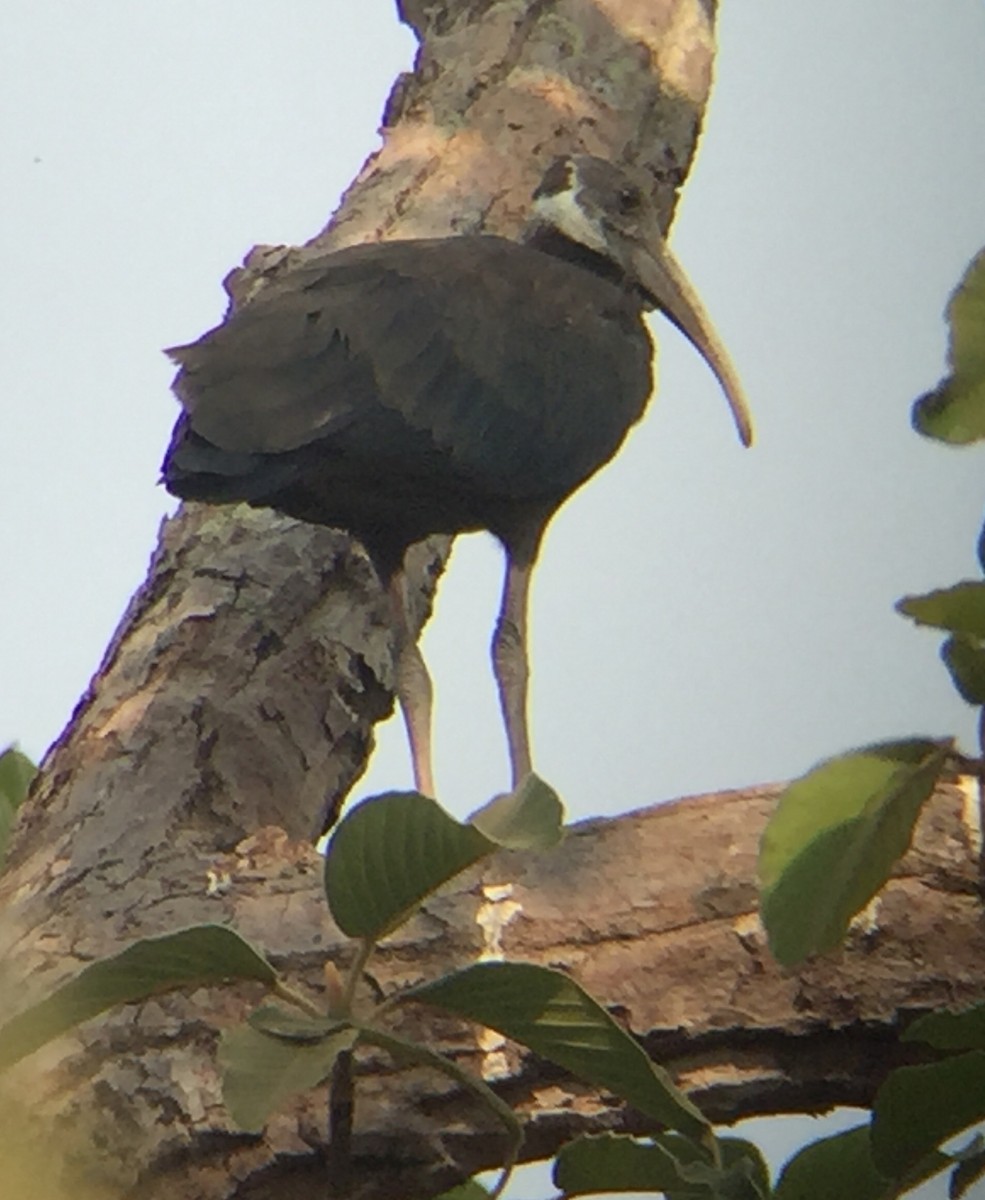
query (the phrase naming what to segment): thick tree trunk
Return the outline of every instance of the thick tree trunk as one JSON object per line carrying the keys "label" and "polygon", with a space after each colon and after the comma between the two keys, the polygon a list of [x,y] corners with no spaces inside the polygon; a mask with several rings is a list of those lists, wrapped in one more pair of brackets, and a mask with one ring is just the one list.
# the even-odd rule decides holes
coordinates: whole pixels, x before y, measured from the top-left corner
{"label": "thick tree trunk", "polygon": [[[164,526],[148,579],[135,597],[86,696],[51,754],[19,828],[10,869],[0,882],[3,1003],[14,1010],[126,941],[203,921],[228,921],[319,995],[325,955],[343,964],[349,951],[325,915],[316,856],[308,843],[360,774],[372,745],[372,724],[390,711],[392,666],[383,599],[366,557],[346,536],[257,511],[188,506]],[[787,976],[770,962],[755,923],[754,845],[774,792],[765,790],[699,800],[576,829],[557,854],[500,857],[438,899],[384,947],[373,968],[384,991],[473,960],[481,952],[491,884],[509,885],[512,917],[502,938],[506,955],[565,966],[619,1014],[717,1119],[866,1100],[896,1052],[888,1035],[908,1010],[982,998],[983,937],[975,904],[973,843],[958,790],[946,790],[924,822],[918,846],[866,927],[844,953]],[[359,241],[480,230],[514,234],[542,166],[555,154],[580,148],[651,170],[668,221],[693,152],[711,80],[713,3],[696,0],[403,0],[402,14],[422,40],[415,71],[397,82],[386,110],[383,148],[368,161],[329,226],[303,248],[258,247],[227,283],[235,305],[270,275],[325,249]],[[42,1128],[54,1121],[75,1195],[83,1178],[98,1178],[114,1196],[323,1196],[326,1189],[324,1091],[302,1098],[255,1140],[234,1132],[221,1103],[212,1051],[218,1029],[243,1013],[253,993],[247,989],[164,998],[116,1014],[33,1056],[12,1078],[19,1100],[31,1097]],[[424,1195],[499,1157],[501,1137],[443,1080],[373,1060],[363,1064],[357,1104],[351,1196]],[[416,1017],[404,1020],[481,1067],[496,1068],[504,1095],[529,1118],[527,1155],[545,1154],[578,1129],[641,1129],[640,1119],[538,1063],[506,1053],[482,1060],[475,1035]],[[442,559],[440,545],[421,553],[416,613],[423,624]]]}

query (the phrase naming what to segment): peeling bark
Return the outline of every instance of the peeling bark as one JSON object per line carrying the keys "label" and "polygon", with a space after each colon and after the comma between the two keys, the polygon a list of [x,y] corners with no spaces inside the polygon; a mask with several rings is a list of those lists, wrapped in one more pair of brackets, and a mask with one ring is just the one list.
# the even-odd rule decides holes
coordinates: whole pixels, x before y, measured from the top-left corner
{"label": "peeling bark", "polygon": [[[188,505],[163,527],[147,580],[134,598],[86,695],[51,753],[20,823],[9,870],[0,881],[3,1005],[16,1010],[123,942],[203,921],[229,921],[317,998],[325,955],[344,966],[351,952],[326,916],[311,838],[332,815],[366,764],[374,723],[392,709],[392,664],[383,598],[364,553],[343,534],[256,511]],[[923,820],[915,846],[870,919],[843,951],[793,974],[780,971],[766,953],[754,917],[756,839],[776,792],[765,787],[578,826],[555,855],[502,855],[439,897],[380,950],[372,969],[384,992],[473,961],[482,949],[483,883],[509,883],[517,909],[503,936],[507,956],[564,967],[606,1002],[716,1120],[866,1101],[901,1051],[892,1034],[910,1011],[983,999],[983,939],[975,883],[976,846],[958,789],[945,788]],[[579,148],[649,169],[668,223],[692,156],[712,76],[714,4],[697,0],[401,0],[400,13],[422,40],[414,72],[399,79],[385,109],[382,149],[370,157],[327,227],[302,248],[257,247],[226,282],[232,305],[243,303],[268,277],[329,248],[367,240],[520,229],[531,188],[551,156]],[[39,1052],[15,1072],[8,1089],[58,1141],[74,1196],[88,1179],[111,1195],[226,1197],[325,1196],[327,1187],[325,1090],[302,1097],[255,1138],[235,1133],[222,1106],[212,1051],[220,1029],[244,1015],[257,988],[164,997],[114,1014]],[[448,1082],[421,1071],[397,1072],[383,1057],[361,1061],[348,1196],[393,1198],[429,1194],[500,1158],[502,1137]],[[575,1131],[643,1128],[642,1119],[543,1064],[505,1048],[496,1085],[527,1119],[526,1157],[548,1154]],[[399,1025],[483,1069],[475,1032],[410,1011]],[[414,599],[423,624],[448,545],[422,549]],[[228,889],[209,889],[209,880],[229,876]]]}

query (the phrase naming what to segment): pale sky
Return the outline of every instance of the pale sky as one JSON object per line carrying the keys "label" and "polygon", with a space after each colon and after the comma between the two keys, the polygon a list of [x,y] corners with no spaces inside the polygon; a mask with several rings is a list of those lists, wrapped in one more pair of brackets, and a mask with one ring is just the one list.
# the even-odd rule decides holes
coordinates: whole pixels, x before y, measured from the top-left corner
{"label": "pale sky", "polygon": [[[689,793],[792,777],[826,754],[891,735],[960,733],[971,748],[972,712],[955,697],[938,659],[938,638],[893,614],[895,598],[971,576],[985,489],[981,452],[945,449],[910,432],[909,403],[944,372],[946,297],[985,235],[985,7],[977,0],[831,0],[823,5],[764,0],[722,4],[717,83],[697,164],[684,190],[672,241],[740,369],[756,416],[757,447],[743,453],[709,370],[673,330],[656,319],[659,389],[646,419],[616,460],[563,509],[549,534],[533,588],[532,721],[536,765],[578,816],[623,810]],[[36,758],[61,730],[149,561],[160,517],[175,506],[155,481],[176,409],[161,347],[193,339],[222,315],[221,279],[255,243],[301,242],[319,229],[377,139],[376,128],[390,84],[414,51],[388,0],[172,0],[166,5],[96,0],[6,0],[0,62],[0,208],[4,226],[0,365],[5,457],[0,479],[0,745],[15,738]],[[436,681],[436,761],[440,798],[461,815],[507,784],[507,761],[487,658],[500,581],[500,549],[482,534],[459,542],[424,644]],[[411,784],[402,728],[391,720],[359,794]]]}

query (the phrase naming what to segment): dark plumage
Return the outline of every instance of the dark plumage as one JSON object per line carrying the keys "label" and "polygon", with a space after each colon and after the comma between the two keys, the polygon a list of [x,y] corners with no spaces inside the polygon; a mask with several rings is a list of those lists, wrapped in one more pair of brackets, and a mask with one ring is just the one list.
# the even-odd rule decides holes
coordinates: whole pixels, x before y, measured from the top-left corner
{"label": "dark plumage", "polygon": [[364,544],[394,601],[399,696],[408,722],[418,788],[433,793],[430,759],[430,683],[403,616],[402,566],[406,547],[431,534],[488,529],[504,543],[510,567],[493,650],[510,745],[515,786],[531,768],[526,726],[525,619],[529,576],[545,526],[563,500],[612,457],[644,410],[651,388],[652,344],[642,320],[643,308],[659,306],[693,339],[722,381],[745,441],[748,428],[738,383],[692,292],[662,243],[654,212],[637,179],[603,161],[583,156],[554,163],[534,197],[534,215],[524,243],[478,235],[360,245],[325,255],[280,276],[198,342],[168,352],[181,369],[173,387],[184,408],[163,465],[166,485],[176,496],[213,502],[248,501],[305,520],[348,530]]}
{"label": "dark plumage", "polygon": [[165,466],[168,488],[188,498],[264,503],[301,519],[346,528],[363,543],[386,580],[400,564],[406,547],[432,533],[488,529],[510,545],[535,516],[544,517],[616,452],[630,425],[641,416],[651,387],[651,347],[637,296],[567,261],[502,238],[472,237],[360,245],[334,253],[271,285],[232,319],[194,345],[172,352],[183,368],[175,388],[186,409]]}

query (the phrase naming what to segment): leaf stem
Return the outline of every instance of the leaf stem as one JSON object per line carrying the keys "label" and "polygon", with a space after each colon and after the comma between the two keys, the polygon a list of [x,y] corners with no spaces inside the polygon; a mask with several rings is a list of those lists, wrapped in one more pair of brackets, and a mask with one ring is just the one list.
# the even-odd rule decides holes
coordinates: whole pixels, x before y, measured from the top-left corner
{"label": "leaf stem", "polygon": [[487,1084],[448,1058],[420,1044],[408,1041],[370,1026],[358,1025],[362,1041],[376,1045],[391,1054],[397,1061],[410,1060],[434,1068],[448,1076],[472,1094],[500,1120],[510,1140],[508,1150],[504,1157],[502,1174],[490,1194],[491,1200],[500,1196],[505,1188],[515,1166],[523,1139],[523,1129],[514,1112]]}
{"label": "leaf stem", "polygon": [[375,941],[370,938],[362,938],[359,943],[355,958],[346,977],[344,990],[342,995],[340,1016],[351,1016],[356,989],[365,969],[367,963],[375,948]]}
{"label": "leaf stem", "polygon": [[326,1014],[320,1006],[278,978],[274,984],[272,990],[275,995],[300,1009],[308,1015],[317,1018],[324,1018]]}

